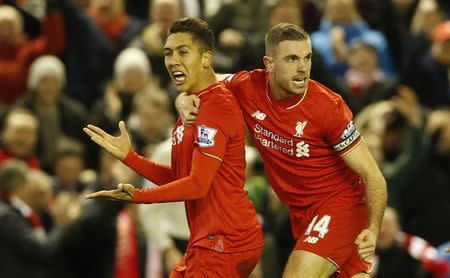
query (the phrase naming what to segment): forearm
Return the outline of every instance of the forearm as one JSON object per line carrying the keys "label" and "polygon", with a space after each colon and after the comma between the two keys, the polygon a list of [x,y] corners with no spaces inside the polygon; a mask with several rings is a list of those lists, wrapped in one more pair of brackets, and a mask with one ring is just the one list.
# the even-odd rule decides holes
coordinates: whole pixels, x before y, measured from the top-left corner
{"label": "forearm", "polygon": [[380,171],[376,170],[374,174],[367,177],[365,181],[365,195],[368,211],[369,229],[373,231],[377,235],[378,235],[387,201],[387,192],[386,183]]}
{"label": "forearm", "polygon": [[157,185],[169,183],[175,180],[175,175],[173,171],[170,167],[160,164],[155,163],[144,157],[139,155],[133,150],[131,150],[126,157],[122,162],[133,170],[140,175],[145,178]]}
{"label": "forearm", "polygon": [[147,203],[170,202],[192,200],[202,198],[207,194],[220,165],[220,161],[216,159],[202,154],[198,151],[194,151],[191,172],[189,176],[158,187],[143,189],[138,189],[134,191],[133,197],[132,201],[136,203]]}
{"label": "forearm", "polygon": [[134,191],[133,200],[131,200],[135,203],[149,203],[170,202],[183,201],[197,199],[203,197],[206,193],[205,187],[202,187],[198,180],[198,178],[194,176],[189,176],[184,178],[183,178],[167,184],[163,186],[151,188],[141,189],[137,189]]}

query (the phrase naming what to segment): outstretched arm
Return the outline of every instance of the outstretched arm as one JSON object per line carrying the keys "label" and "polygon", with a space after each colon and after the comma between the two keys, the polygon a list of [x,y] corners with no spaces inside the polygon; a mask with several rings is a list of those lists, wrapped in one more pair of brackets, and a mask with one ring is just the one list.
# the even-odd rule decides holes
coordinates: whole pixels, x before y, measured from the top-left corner
{"label": "outstretched arm", "polygon": [[168,202],[192,200],[204,197],[207,194],[220,165],[221,161],[215,158],[205,155],[197,148],[194,152],[192,160],[192,168],[189,176],[164,185],[164,186],[142,189],[135,189],[131,184],[119,184],[118,189],[114,190],[96,192],[85,197],[91,199],[101,198],[115,200],[122,200],[137,203],[151,203]]}
{"label": "outstretched arm", "polygon": [[376,163],[365,144],[363,140],[357,146],[342,157],[345,162],[363,179],[365,186],[365,194],[368,210],[369,227],[361,232],[358,236],[355,242],[357,244],[359,252],[362,258],[366,260],[370,259],[374,255],[376,243],[387,200],[387,194],[386,183]]}

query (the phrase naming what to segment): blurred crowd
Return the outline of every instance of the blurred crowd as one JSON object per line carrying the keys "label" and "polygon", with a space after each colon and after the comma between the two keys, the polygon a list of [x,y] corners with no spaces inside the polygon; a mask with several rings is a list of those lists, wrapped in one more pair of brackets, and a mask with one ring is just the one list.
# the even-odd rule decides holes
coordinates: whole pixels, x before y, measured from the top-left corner
{"label": "blurred crowd", "polygon": [[[0,0],[0,278],[32,277],[163,278],[182,256],[189,237],[183,203],[139,205],[97,200],[88,202],[82,197],[88,192],[115,187],[121,181],[144,187],[153,186],[96,146],[81,129],[90,122],[110,133],[118,133],[118,121],[125,120],[136,151],[160,163],[170,164],[170,131],[177,117],[173,102],[177,95],[164,66],[163,48],[169,27],[175,19],[185,16],[197,16],[206,20],[213,29],[216,39],[214,67],[218,73],[229,73],[263,67],[264,35],[269,28],[280,22],[288,22],[301,26],[310,33],[314,52],[311,78],[325,84],[343,97],[354,113],[354,119],[388,183],[389,200],[379,238],[372,276],[379,278],[401,277],[420,278],[450,277],[450,256],[443,251],[450,241],[450,16],[450,0],[89,0]],[[293,245],[287,208],[277,199],[265,177],[264,166],[249,139],[246,151],[247,167],[247,190],[256,207],[265,232],[265,253],[252,277],[279,277]]]}

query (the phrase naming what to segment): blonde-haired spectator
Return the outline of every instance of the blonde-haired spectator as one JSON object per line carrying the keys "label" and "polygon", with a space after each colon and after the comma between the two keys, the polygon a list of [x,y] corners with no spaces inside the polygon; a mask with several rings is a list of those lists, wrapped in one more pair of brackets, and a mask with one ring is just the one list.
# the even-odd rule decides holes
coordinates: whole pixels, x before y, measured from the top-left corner
{"label": "blonde-haired spectator", "polygon": [[0,165],[12,158],[23,160],[31,168],[40,168],[40,162],[34,153],[38,138],[39,121],[34,114],[32,114],[29,110],[23,109],[14,109],[9,111],[5,118],[3,128],[1,132]]}

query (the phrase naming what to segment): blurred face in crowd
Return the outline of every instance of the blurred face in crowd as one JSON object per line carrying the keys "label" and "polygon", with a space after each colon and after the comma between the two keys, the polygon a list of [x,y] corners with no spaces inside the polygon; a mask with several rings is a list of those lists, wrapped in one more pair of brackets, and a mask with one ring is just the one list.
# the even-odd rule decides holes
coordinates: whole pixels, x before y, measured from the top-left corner
{"label": "blurred face in crowd", "polygon": [[286,40],[282,41],[271,50],[268,55],[264,57],[264,62],[271,75],[274,76],[276,83],[272,90],[277,99],[281,99],[305,93],[308,86],[311,68],[312,50],[310,39],[304,39],[302,40]]}
{"label": "blurred face in crowd", "polygon": [[49,74],[44,76],[38,83],[35,90],[36,97],[38,102],[42,104],[49,105],[55,104],[61,92],[63,86],[61,81],[54,75]]}
{"label": "blurred face in crowd", "polygon": [[8,45],[13,45],[20,40],[18,39],[23,36],[22,29],[22,21],[19,13],[12,7],[3,4],[0,8],[0,43]]}
{"label": "blurred face in crowd", "polygon": [[130,93],[134,93],[138,92],[144,88],[147,83],[148,79],[148,77],[145,72],[144,72],[138,68],[134,68],[132,67],[124,71],[119,78],[120,90],[124,92]]}
{"label": "blurred face in crowd", "polygon": [[450,156],[450,111],[442,109],[443,110],[436,110],[431,112],[428,118],[426,128],[427,133],[431,135],[436,133],[436,132],[440,131],[439,136],[437,140],[437,152],[442,155]]}
{"label": "blurred face in crowd", "polygon": [[300,7],[297,3],[293,2],[289,2],[285,3],[282,3],[274,7],[271,11],[269,20],[270,24],[270,26],[274,26],[282,22],[290,23],[298,26],[302,26],[303,24],[301,16],[301,12]]}
{"label": "blurred face in crowd", "polygon": [[27,195],[29,196],[27,202],[30,207],[36,212],[48,210],[49,204],[53,194],[52,189],[51,181],[49,177],[44,173],[38,170],[30,170],[30,173],[28,174]]}
{"label": "blurred face in crowd", "polygon": [[33,154],[34,148],[37,142],[38,123],[37,119],[30,115],[23,113],[13,113],[7,117],[5,122],[5,126],[3,130],[3,143],[6,149],[14,156],[18,158],[23,158]]}
{"label": "blurred face in crowd", "polygon": [[123,0],[91,0],[91,7],[97,11],[105,20],[112,20],[116,18],[120,13],[124,11],[124,7]]}
{"label": "blurred face in crowd", "polygon": [[397,213],[391,208],[387,207],[385,211],[381,226],[377,243],[377,247],[379,250],[383,250],[387,249],[392,246],[395,242],[396,238],[401,231],[400,226],[398,219]]}
{"label": "blurred face in crowd", "polygon": [[207,69],[210,69],[212,64],[212,52],[210,51],[203,52],[200,47],[200,43],[196,42],[191,34],[182,32],[171,34],[168,38],[164,47],[165,65],[169,73],[174,84],[179,92],[195,93],[198,92],[203,85],[203,77]]}
{"label": "blurred face in crowd", "polygon": [[450,39],[442,42],[434,42],[432,46],[432,53],[436,60],[440,63],[444,65],[450,66]]}
{"label": "blurred face in crowd", "polygon": [[327,0],[325,7],[325,17],[329,20],[334,24],[348,24],[353,23],[356,18],[357,13],[355,5],[353,0]]}
{"label": "blurred face in crowd", "polygon": [[163,106],[158,106],[154,104],[150,103],[143,104],[145,105],[140,105],[137,110],[137,114],[139,121],[140,132],[149,140],[155,139],[159,139],[163,137],[167,130],[167,126],[169,125],[170,117],[168,110],[163,108]]}
{"label": "blurred face in crowd", "polygon": [[178,0],[152,0],[151,13],[150,17],[153,23],[159,24],[163,30],[168,30],[175,20],[181,17],[181,12],[180,5]]}
{"label": "blurred face in crowd", "polygon": [[354,46],[351,50],[349,54],[348,61],[350,68],[366,74],[370,74],[378,70],[378,57],[375,49],[373,49],[369,46],[361,44],[358,45]]}
{"label": "blurred face in crowd", "polygon": [[58,178],[61,181],[62,185],[69,187],[68,190],[75,189],[70,187],[76,187],[80,175],[84,167],[83,161],[81,157],[74,155],[69,155],[67,156],[59,157],[56,161],[54,165],[54,170],[55,174]]}

